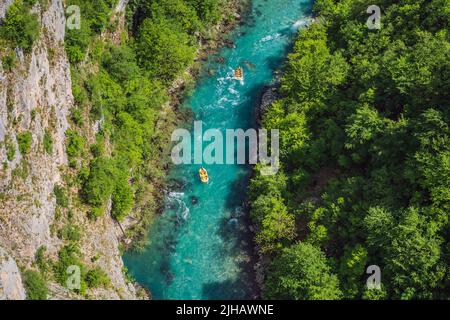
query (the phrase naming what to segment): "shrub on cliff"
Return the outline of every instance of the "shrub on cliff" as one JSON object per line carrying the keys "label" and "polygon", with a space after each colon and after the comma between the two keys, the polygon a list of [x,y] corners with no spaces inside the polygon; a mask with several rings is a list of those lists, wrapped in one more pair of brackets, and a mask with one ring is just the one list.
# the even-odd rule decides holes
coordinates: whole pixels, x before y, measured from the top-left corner
{"label": "shrub on cliff", "polygon": [[92,37],[96,34],[100,33],[107,27],[111,10],[116,0],[98,0],[94,1],[68,0],[66,6],[76,5],[80,7],[80,13],[82,17],[80,28],[70,29],[66,29],[65,46],[68,57],[71,63],[77,63],[82,61],[85,59],[87,48],[92,42]]}
{"label": "shrub on cliff", "polygon": [[57,185],[55,185],[53,190],[56,200],[57,205],[58,205],[65,208],[67,207],[69,202],[68,201],[67,195],[65,194],[64,190],[61,186]]}
{"label": "shrub on cliff", "polygon": [[15,0],[8,9],[5,18],[0,25],[0,37],[10,42],[12,47],[20,47],[26,51],[30,51],[34,42],[38,39],[40,27],[37,16],[38,15],[30,13],[31,5],[36,1],[29,1]]}
{"label": "shrub on cliff", "polygon": [[117,180],[115,186],[112,196],[112,213],[115,218],[120,221],[127,216],[133,207],[134,199],[132,190],[125,176]]}
{"label": "shrub on cliff", "polygon": [[75,163],[75,158],[81,156],[83,149],[85,145],[85,139],[77,132],[72,130],[68,130],[66,131],[67,143],[67,154],[69,158],[69,163],[71,167],[75,167],[76,161]]}
{"label": "shrub on cliff", "polygon": [[11,52],[3,57],[2,58],[2,63],[3,69],[7,72],[9,72],[15,67],[16,63],[16,56],[14,52]]}
{"label": "shrub on cliff", "polygon": [[44,148],[45,152],[50,155],[53,153],[53,140],[51,134],[46,130],[44,134],[43,140]]}
{"label": "shrub on cliff", "polygon": [[20,151],[22,155],[28,154],[31,148],[32,136],[30,132],[28,130],[27,132],[21,133],[17,135],[17,140],[19,147],[19,151]]}
{"label": "shrub on cliff", "polygon": [[89,288],[105,287],[109,285],[110,284],[110,280],[108,276],[105,271],[98,267],[95,268],[90,270],[86,273],[85,278],[86,283]]}
{"label": "shrub on cliff", "polygon": [[26,291],[27,299],[30,300],[47,300],[48,291],[47,284],[45,279],[39,272],[31,270],[26,270],[23,275],[24,283]]}
{"label": "shrub on cliff", "polygon": [[90,168],[90,172],[87,180],[84,182],[82,191],[85,201],[89,204],[96,207],[100,207],[104,205],[109,198],[112,192],[114,185],[114,169],[111,160],[106,158],[101,157],[94,159],[91,163]]}
{"label": "shrub on cliff", "polygon": [[69,278],[75,274],[73,272],[71,275],[69,267],[75,266],[80,268],[80,288],[76,290],[82,294],[85,292],[87,286],[84,280],[84,275],[86,274],[85,267],[81,261],[81,252],[79,247],[76,243],[71,243],[62,247],[58,254],[58,261],[53,265],[53,269],[56,280],[62,285],[66,287]]}
{"label": "shrub on cliff", "polygon": [[71,63],[76,63],[80,62],[84,60],[86,55],[86,51],[88,47],[91,42],[91,32],[90,28],[87,23],[81,23],[80,29],[66,30],[65,47],[68,58]]}

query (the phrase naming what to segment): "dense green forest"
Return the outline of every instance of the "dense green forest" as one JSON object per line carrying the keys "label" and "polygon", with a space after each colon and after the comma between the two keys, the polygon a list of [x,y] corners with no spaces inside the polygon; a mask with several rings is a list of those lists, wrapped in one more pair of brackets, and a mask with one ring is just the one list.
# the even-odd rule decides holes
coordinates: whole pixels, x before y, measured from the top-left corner
{"label": "dense green forest", "polygon": [[[281,170],[274,176],[263,176],[256,170],[249,187],[251,216],[257,227],[255,242],[268,261],[262,297],[270,299],[450,299],[450,116],[448,96],[450,89],[450,0],[380,0],[376,3],[381,9],[381,28],[372,30],[366,26],[368,6],[375,3],[364,0],[316,0],[314,23],[300,31],[290,54],[280,86],[281,97],[263,115],[262,124],[265,129],[280,129]],[[67,29],[64,47],[70,62],[74,101],[66,141],[69,164],[62,183],[53,189],[56,200],[55,224],[50,226],[62,243],[56,260],[48,261],[45,246],[37,250],[33,269],[23,271],[29,299],[44,299],[48,296],[47,280],[66,285],[68,266],[79,265],[82,273],[80,294],[85,294],[87,288],[108,287],[110,280],[103,269],[86,266],[79,247],[83,229],[73,219],[74,212],[87,213],[90,223],[107,213],[111,202],[111,214],[120,222],[134,209],[139,223],[127,231],[127,237],[144,238],[148,224],[160,205],[161,188],[169,163],[168,137],[183,115],[165,105],[171,101],[171,87],[176,79],[189,80],[186,71],[193,66],[200,44],[217,37],[211,30],[219,21],[233,19],[225,9],[232,0],[129,0],[124,26],[113,16],[117,0],[66,0],[65,5],[78,5],[81,9],[81,29]],[[50,0],[14,0],[1,24],[0,41],[2,66],[7,73],[14,68],[17,59],[13,49],[20,48],[28,55],[41,34],[38,15],[30,10],[38,3],[45,8]],[[375,264],[381,268],[381,290],[368,290],[366,268]],[[17,135],[18,149],[23,156],[30,152],[32,135],[27,131]],[[46,153],[52,153],[52,134],[46,131],[43,143]],[[16,151],[8,141],[7,158],[12,160]]]}
{"label": "dense green forest", "polygon": [[[381,0],[376,3],[381,9],[381,29],[369,30],[365,23],[370,15],[365,12],[371,2],[362,0],[317,0],[314,8],[317,18],[309,27],[300,31],[288,61],[281,85],[282,98],[275,102],[263,115],[263,128],[280,129],[281,171],[275,176],[260,176],[257,169],[250,185],[251,215],[258,227],[256,241],[260,249],[271,261],[266,270],[263,298],[318,299],[448,299],[450,291],[450,135],[450,113],[448,95],[450,88],[450,47],[449,42],[450,2],[446,0]],[[366,289],[366,269],[370,264],[381,267],[381,290]]]}

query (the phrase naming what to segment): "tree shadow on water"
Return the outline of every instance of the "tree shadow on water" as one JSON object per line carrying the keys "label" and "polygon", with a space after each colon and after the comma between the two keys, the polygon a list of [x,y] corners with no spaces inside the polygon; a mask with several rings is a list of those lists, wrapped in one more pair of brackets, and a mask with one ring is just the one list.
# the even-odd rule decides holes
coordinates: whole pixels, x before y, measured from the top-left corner
{"label": "tree shadow on water", "polygon": [[202,289],[202,293],[204,298],[210,300],[232,300],[253,299],[257,299],[257,293],[254,287],[252,289],[249,283],[246,283],[245,279],[240,279],[236,280],[228,280],[221,282],[216,282],[205,284]]}
{"label": "tree shadow on water", "polygon": [[[254,253],[253,236],[249,229],[250,221],[245,203],[246,196],[240,197],[234,196],[234,200],[231,194],[226,207],[232,209],[229,215],[222,218],[219,223],[219,228],[217,232],[222,240],[221,244],[217,249],[217,254],[223,257],[234,260],[234,268],[239,271],[231,279],[205,284],[203,290],[203,295],[209,299],[249,299],[258,297],[259,293],[255,277],[254,266],[257,258]],[[234,211],[237,208],[241,209]]]}

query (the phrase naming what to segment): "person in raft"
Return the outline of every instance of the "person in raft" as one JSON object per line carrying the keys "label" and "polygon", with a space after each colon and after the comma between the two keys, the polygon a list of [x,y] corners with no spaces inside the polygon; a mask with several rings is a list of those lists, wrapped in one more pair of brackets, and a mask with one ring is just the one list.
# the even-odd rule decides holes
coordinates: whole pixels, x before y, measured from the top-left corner
{"label": "person in raft", "polygon": [[235,71],[234,75],[234,79],[239,81],[243,81],[244,79],[243,69],[239,66]]}
{"label": "person in raft", "polygon": [[206,183],[208,183],[209,179],[208,173],[207,173],[206,169],[202,167],[199,171],[199,175],[201,182]]}

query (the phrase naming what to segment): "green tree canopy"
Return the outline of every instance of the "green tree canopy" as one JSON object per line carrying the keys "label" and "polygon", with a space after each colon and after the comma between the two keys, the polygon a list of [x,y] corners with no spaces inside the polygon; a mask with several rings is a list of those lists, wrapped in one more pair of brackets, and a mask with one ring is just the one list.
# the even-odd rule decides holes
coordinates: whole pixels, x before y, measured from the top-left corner
{"label": "green tree canopy", "polygon": [[308,243],[299,243],[289,248],[283,249],[279,257],[275,258],[270,267],[263,294],[264,298],[271,299],[319,300],[332,300],[341,298],[342,294],[339,288],[339,282],[337,276],[331,273],[324,254],[321,250]]}
{"label": "green tree canopy", "polygon": [[141,25],[137,41],[137,51],[139,58],[138,60],[140,64],[150,75],[167,83],[173,80],[183,72],[193,60],[195,49],[190,43],[192,41],[188,35],[180,31],[178,27],[168,20],[162,19],[155,22],[147,18]]}

